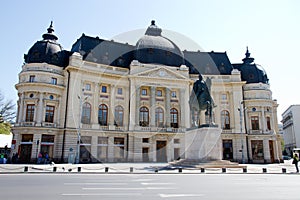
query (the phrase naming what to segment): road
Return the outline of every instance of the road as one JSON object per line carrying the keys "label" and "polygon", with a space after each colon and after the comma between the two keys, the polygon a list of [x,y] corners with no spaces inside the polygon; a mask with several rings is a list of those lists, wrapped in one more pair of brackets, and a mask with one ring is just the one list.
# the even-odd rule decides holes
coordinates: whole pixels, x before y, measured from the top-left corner
{"label": "road", "polygon": [[271,174],[0,174],[0,185],[1,199],[6,200],[35,200],[39,199],[50,200],[105,199],[120,199],[125,200],[140,199],[144,200],[165,199],[173,199],[190,200],[194,199],[209,200],[216,200],[220,199],[225,200],[268,200],[287,200],[300,199],[299,189],[300,187],[300,175],[294,174],[281,174],[277,175]]}

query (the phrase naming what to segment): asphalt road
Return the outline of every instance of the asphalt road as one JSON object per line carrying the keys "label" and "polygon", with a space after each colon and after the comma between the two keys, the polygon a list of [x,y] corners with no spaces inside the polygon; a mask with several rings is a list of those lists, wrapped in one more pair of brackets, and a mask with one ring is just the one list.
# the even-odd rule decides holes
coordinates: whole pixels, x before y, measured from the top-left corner
{"label": "asphalt road", "polygon": [[124,200],[128,199],[132,200],[139,199],[145,200],[164,199],[171,199],[190,200],[194,199],[209,200],[241,200],[296,200],[300,200],[300,175],[296,174],[281,174],[277,175],[271,174],[0,174],[0,200],[49,200],[106,199],[120,199]]}

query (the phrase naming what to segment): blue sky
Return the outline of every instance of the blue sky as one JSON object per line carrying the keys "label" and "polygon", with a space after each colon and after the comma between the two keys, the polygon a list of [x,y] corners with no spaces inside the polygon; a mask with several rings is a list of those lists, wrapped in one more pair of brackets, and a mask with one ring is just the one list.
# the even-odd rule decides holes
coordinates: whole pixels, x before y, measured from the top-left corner
{"label": "blue sky", "polygon": [[297,88],[300,72],[299,58],[300,36],[300,11],[300,1],[294,0],[254,0],[250,1],[234,0],[220,1],[214,0],[168,1],[155,0],[149,1],[137,0],[119,1],[115,0],[105,1],[97,0],[75,1],[62,1],[53,0],[48,2],[35,0],[22,1],[12,0],[1,2],[0,13],[0,19],[1,31],[0,35],[1,53],[1,85],[0,89],[7,99],[17,100],[17,92],[14,86],[18,81],[18,74],[24,61],[23,56],[35,42],[42,39],[42,34],[46,32],[51,20],[54,21],[55,34],[59,37],[58,42],[68,51],[74,42],[84,33],[90,36],[108,39],[116,38],[117,35],[139,29],[144,29],[148,27],[152,19],[156,19],[156,24],[164,30],[170,30],[181,34],[193,41],[202,49],[206,51],[226,52],[232,63],[240,63],[248,46],[255,63],[262,65],[266,71],[270,80],[270,85],[273,92],[273,98],[279,102],[278,112],[281,121],[281,113],[291,105],[300,103],[300,93]]}

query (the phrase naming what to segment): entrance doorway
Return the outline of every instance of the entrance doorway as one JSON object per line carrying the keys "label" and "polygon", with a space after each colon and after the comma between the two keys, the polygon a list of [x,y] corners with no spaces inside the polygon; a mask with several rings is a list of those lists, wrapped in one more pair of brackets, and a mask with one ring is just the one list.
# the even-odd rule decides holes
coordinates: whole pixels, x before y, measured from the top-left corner
{"label": "entrance doorway", "polygon": [[166,149],[167,141],[157,141],[156,146],[156,154],[157,162],[167,162],[167,153]]}
{"label": "entrance doorway", "polygon": [[143,162],[149,162],[149,148],[142,148],[142,156]]}
{"label": "entrance doorway", "polygon": [[270,155],[271,163],[274,163],[275,162],[274,153],[273,142],[271,139],[269,142]]}
{"label": "entrance doorway", "polygon": [[20,148],[19,151],[19,161],[22,163],[29,163],[31,162],[31,158],[32,144],[21,144],[19,148]]}
{"label": "entrance doorway", "polygon": [[233,151],[232,144],[232,140],[223,140],[223,160],[233,160]]}

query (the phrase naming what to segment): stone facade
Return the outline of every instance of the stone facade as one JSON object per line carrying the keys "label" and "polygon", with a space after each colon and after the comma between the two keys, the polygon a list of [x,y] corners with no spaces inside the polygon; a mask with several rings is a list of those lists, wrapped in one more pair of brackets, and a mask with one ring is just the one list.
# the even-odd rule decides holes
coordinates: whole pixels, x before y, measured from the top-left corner
{"label": "stone facade", "polygon": [[[238,69],[234,69],[228,74],[202,74],[204,80],[211,80],[210,90],[216,106],[213,110],[213,122],[220,128],[197,128],[192,122],[192,114],[189,105],[189,98],[192,92],[193,84],[198,78],[198,74],[191,74],[187,65],[175,66],[170,66],[152,63],[142,63],[134,59],[127,68],[94,62],[86,59],[78,52],[71,52],[67,66],[62,67],[47,63],[25,63],[19,75],[19,83],[15,85],[19,95],[17,120],[13,130],[14,137],[16,144],[13,153],[19,152],[21,162],[34,162],[37,158],[39,152],[48,153],[54,162],[76,162],[75,157],[80,151],[79,162],[169,162],[180,158],[197,159],[209,158],[214,159],[223,159],[241,162],[268,163],[279,162],[281,158],[280,136],[278,135],[277,114],[277,101],[272,99],[272,95],[268,83],[248,83],[241,78],[241,73]],[[219,130],[219,137],[202,136],[194,141],[193,138],[198,137],[197,132],[218,133],[214,130]],[[200,125],[207,123],[205,112],[201,111],[198,115]],[[207,150],[198,152],[199,157],[194,156],[198,146]],[[213,148],[210,144],[216,144]]]}

